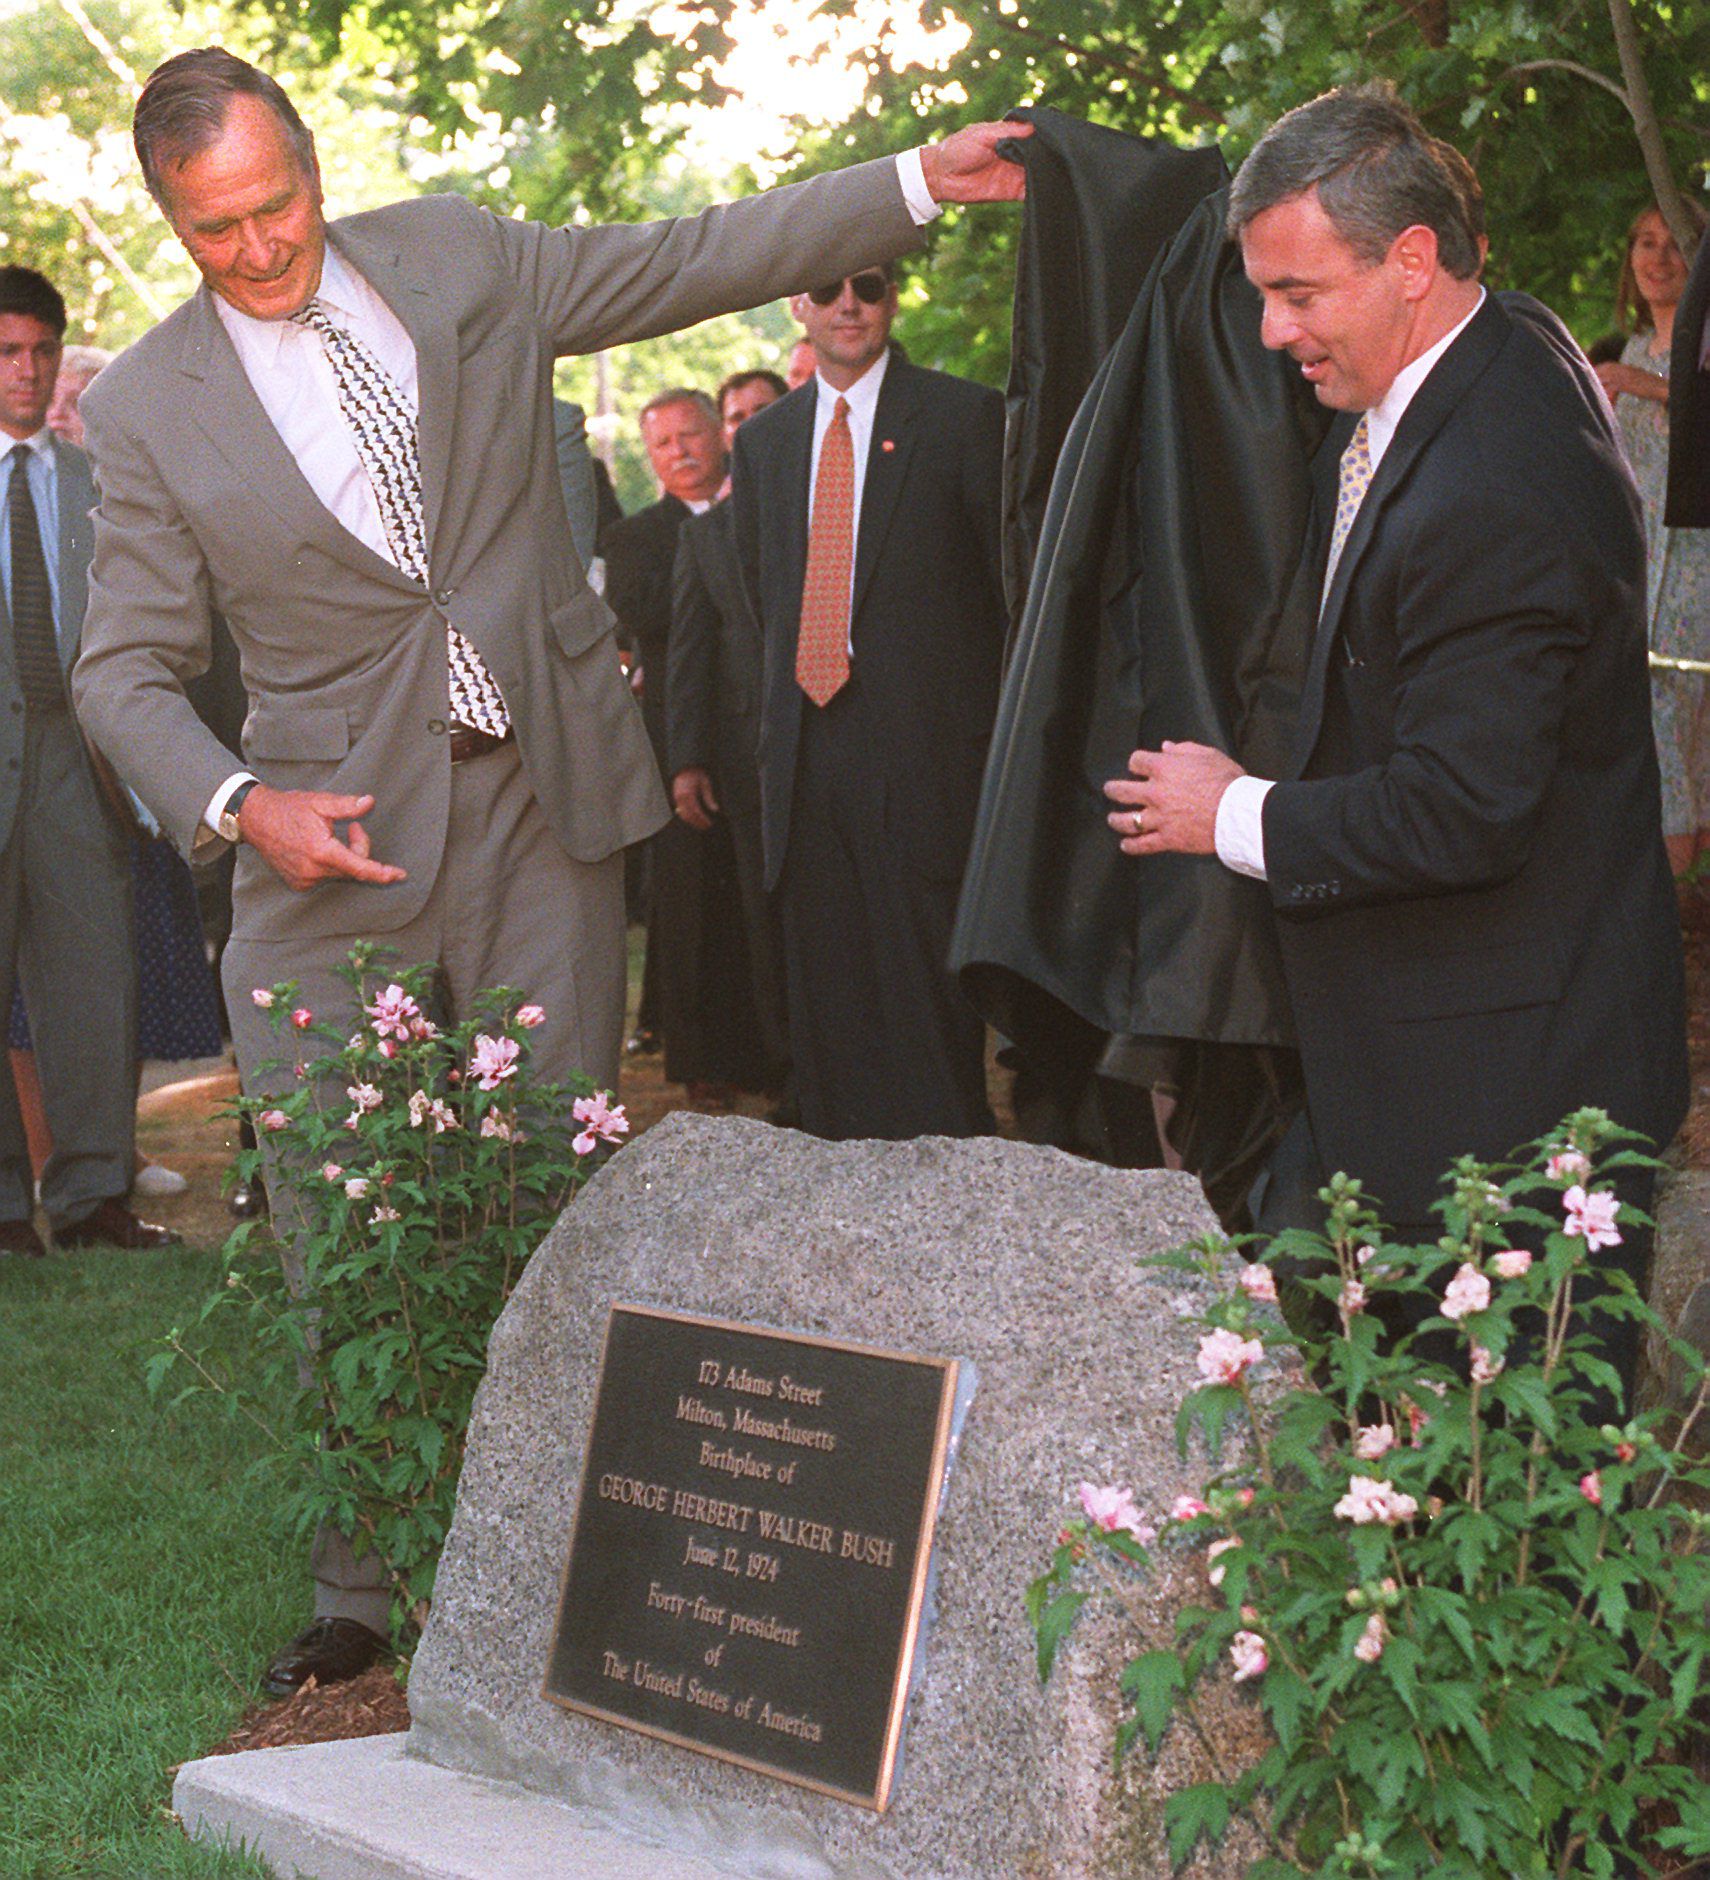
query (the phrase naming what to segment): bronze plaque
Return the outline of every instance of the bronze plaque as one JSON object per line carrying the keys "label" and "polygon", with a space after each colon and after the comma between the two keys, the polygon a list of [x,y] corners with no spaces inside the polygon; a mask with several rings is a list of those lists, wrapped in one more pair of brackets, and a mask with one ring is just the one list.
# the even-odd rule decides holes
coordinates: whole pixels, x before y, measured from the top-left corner
{"label": "bronze plaque", "polygon": [[957,1363],[620,1304],[610,1314],[572,1543],[543,1695],[564,1706],[883,1811],[894,1775],[956,1393]]}

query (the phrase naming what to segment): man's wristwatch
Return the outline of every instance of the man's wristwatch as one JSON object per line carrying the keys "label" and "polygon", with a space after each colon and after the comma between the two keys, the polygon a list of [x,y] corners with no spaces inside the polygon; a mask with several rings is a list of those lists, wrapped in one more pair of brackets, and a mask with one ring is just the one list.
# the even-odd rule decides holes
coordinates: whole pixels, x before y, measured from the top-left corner
{"label": "man's wristwatch", "polygon": [[252,778],[241,782],[231,793],[217,818],[218,831],[222,838],[234,845],[240,841],[239,813],[246,798],[256,786],[257,780]]}

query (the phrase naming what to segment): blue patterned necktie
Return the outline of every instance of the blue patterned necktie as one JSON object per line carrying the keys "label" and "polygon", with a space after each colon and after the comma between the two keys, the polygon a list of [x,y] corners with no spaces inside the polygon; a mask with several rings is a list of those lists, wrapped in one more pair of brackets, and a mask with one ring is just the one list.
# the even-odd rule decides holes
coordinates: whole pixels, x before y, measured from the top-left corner
{"label": "blue patterned necktie", "polygon": [[1327,597],[1349,533],[1374,475],[1370,454],[1368,415],[1363,413],[1340,459],[1336,510],[1328,559],[1323,584],[1323,595]]}
{"label": "blue patterned necktie", "polygon": [[[318,335],[334,375],[340,408],[373,490],[385,534],[400,570],[427,586],[428,567],[415,422],[399,387],[364,344],[331,320],[317,298],[310,300],[291,320]],[[451,715],[458,723],[502,738],[511,722],[502,695],[475,646],[453,626],[446,624]]]}

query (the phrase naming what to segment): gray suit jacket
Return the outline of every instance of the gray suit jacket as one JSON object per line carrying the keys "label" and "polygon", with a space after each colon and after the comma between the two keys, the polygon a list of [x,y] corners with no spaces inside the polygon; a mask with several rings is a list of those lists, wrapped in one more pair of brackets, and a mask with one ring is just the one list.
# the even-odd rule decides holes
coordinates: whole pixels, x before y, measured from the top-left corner
{"label": "gray suit jacket", "polygon": [[332,223],[329,238],[399,316],[418,349],[420,463],[431,575],[426,589],[349,535],[313,494],[255,397],[205,287],[117,360],[92,385],[82,405],[102,491],[76,700],[88,731],[187,852],[214,791],[241,765],[190,710],[182,686],[208,664],[210,610],[229,620],[250,702],[241,764],[274,786],[375,794],[367,822],[376,855],[409,871],[405,882],[381,889],[339,879],[295,895],[247,848],[239,853],[234,932],[278,938],[390,931],[418,913],[435,881],[445,841],[450,784],[445,623],[455,624],[477,647],[504,692],[534,795],[569,854],[592,862],[648,834],[667,819],[656,770],[612,643],[612,621],[572,550],[554,449],[550,386],[553,359],[667,332],[903,252],[919,239],[888,159],[661,224],[559,229],[496,217],[452,196],[417,199]]}
{"label": "gray suit jacket", "polygon": [[[55,438],[51,446],[57,463],[59,525],[57,634],[60,657],[68,675],[77,656],[85,615],[88,571],[93,541],[92,511],[97,497],[88,459],[82,451]],[[17,811],[21,783],[26,717],[14,660],[12,623],[4,589],[0,586],[0,846],[9,839]],[[51,555],[54,547],[44,542],[44,551]]]}

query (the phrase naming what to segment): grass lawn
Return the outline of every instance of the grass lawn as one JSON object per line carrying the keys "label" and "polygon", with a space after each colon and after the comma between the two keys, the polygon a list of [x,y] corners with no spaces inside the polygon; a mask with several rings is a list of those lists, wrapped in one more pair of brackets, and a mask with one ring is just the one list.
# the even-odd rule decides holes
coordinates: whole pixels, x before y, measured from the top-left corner
{"label": "grass lawn", "polygon": [[189,1322],[219,1276],[217,1255],[193,1251],[164,1256],[99,1252],[35,1261],[0,1259],[0,1376],[7,1386],[0,1421],[0,1880],[259,1880],[259,1863],[190,1848],[168,1813],[171,1765],[193,1758],[228,1733],[254,1695],[267,1655],[309,1617],[307,1550],[272,1514],[260,1485],[244,1477],[263,1440],[215,1399],[196,1398],[173,1410],[147,1397],[142,1367],[168,1327]]}

